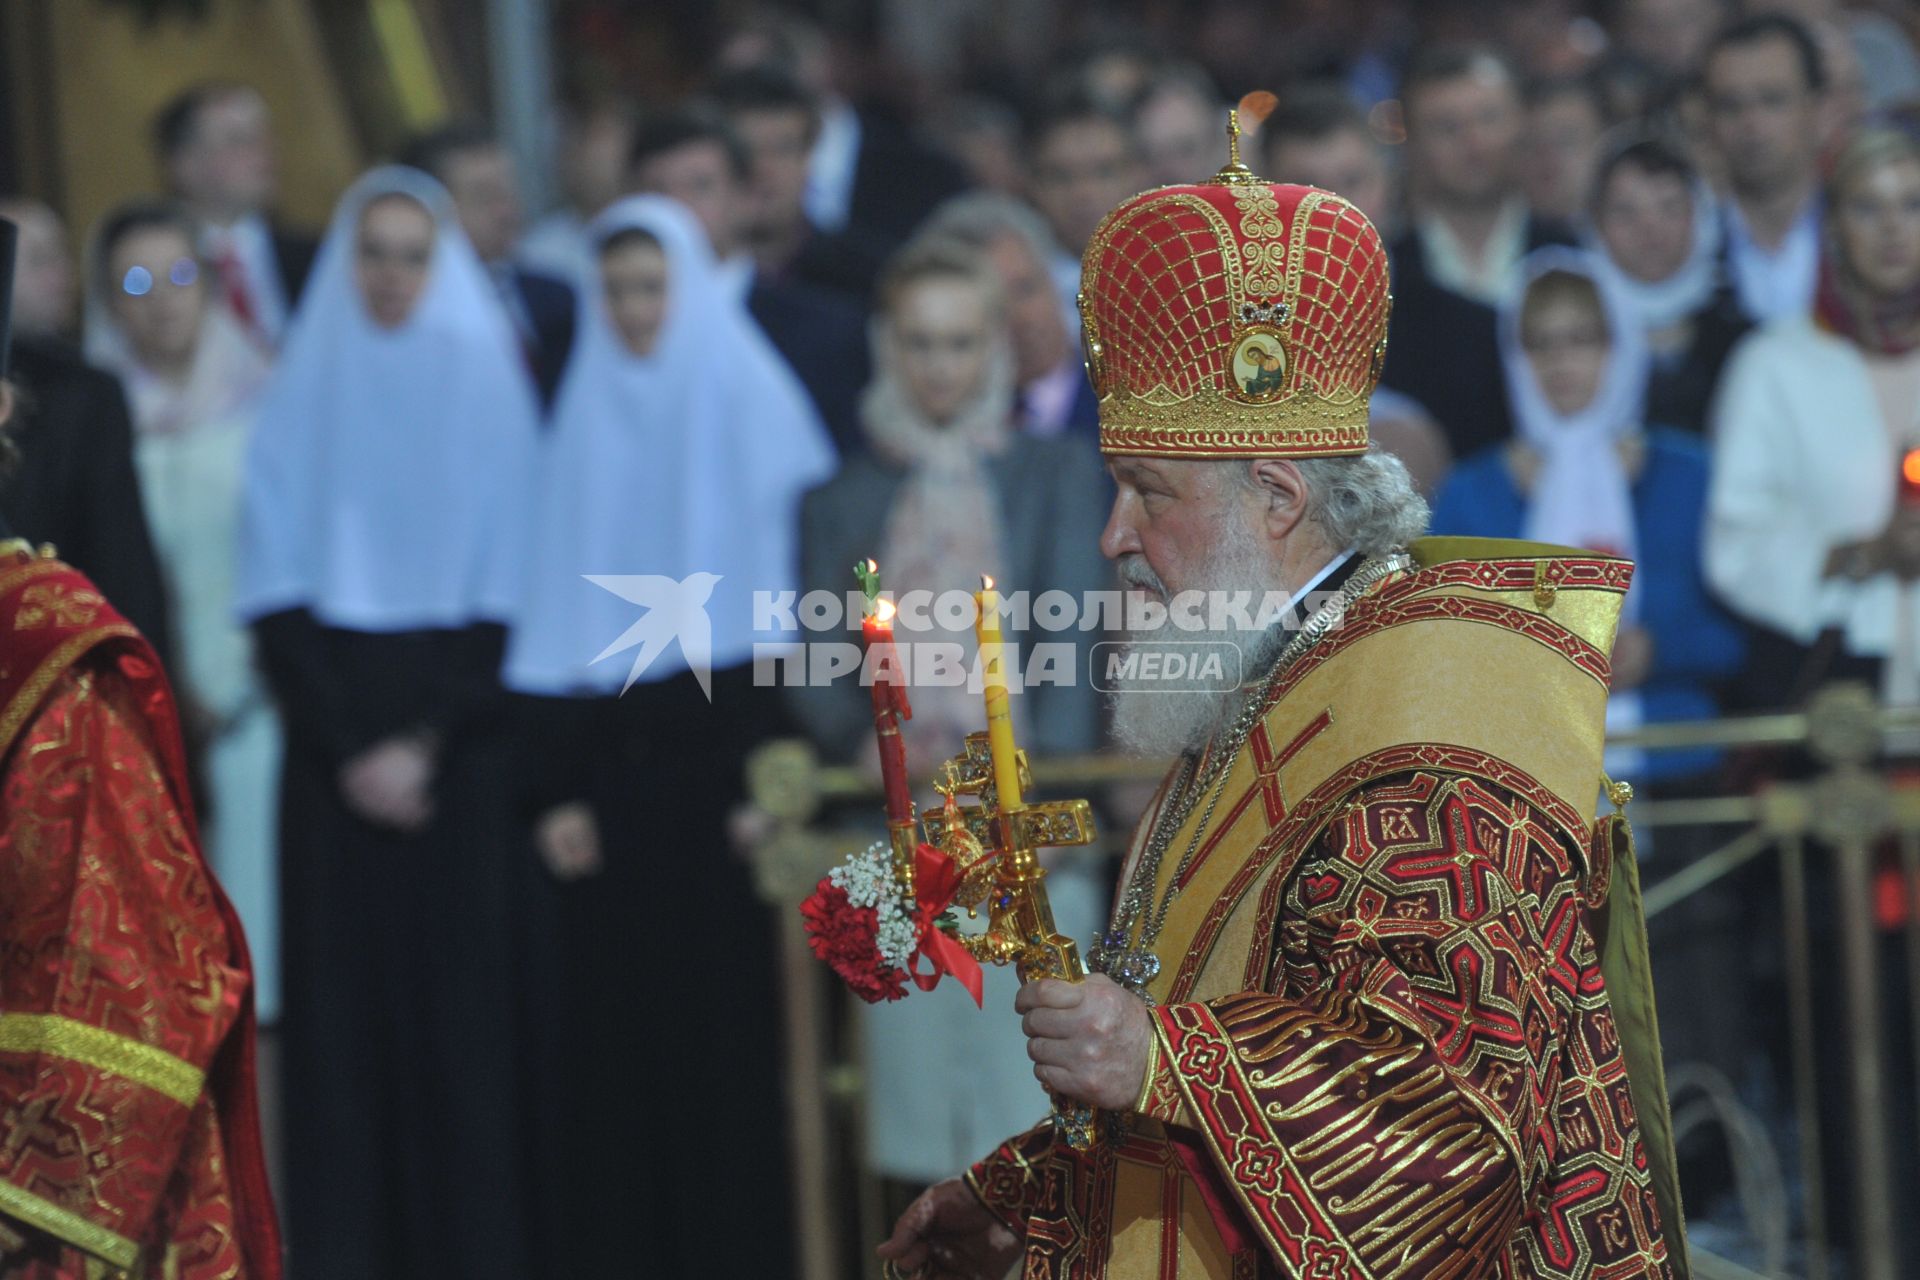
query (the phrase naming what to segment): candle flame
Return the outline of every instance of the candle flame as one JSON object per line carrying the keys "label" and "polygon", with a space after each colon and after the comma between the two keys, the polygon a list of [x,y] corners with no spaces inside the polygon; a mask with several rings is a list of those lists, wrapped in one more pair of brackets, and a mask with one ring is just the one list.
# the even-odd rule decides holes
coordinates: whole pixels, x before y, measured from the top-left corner
{"label": "candle flame", "polygon": [[877,601],[874,615],[877,621],[883,624],[890,624],[896,613],[896,605],[892,599],[883,597]]}
{"label": "candle flame", "polygon": [[868,574],[878,574],[878,568],[877,561],[869,556],[863,563]]}
{"label": "candle flame", "polygon": [[994,589],[994,580],[990,575],[983,574],[981,578],[982,588],[984,590],[990,591]]}
{"label": "candle flame", "polygon": [[1903,456],[1902,467],[1902,475],[1908,484],[1920,486],[1920,447],[1909,451]]}

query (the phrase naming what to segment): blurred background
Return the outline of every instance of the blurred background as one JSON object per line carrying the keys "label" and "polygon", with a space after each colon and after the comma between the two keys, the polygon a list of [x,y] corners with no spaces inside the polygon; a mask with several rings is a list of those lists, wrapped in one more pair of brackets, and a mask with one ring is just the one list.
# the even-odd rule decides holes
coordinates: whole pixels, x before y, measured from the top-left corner
{"label": "blurred background", "polygon": [[[712,689],[672,653],[624,692],[625,661],[591,664],[636,611],[579,575],[720,572],[740,585],[846,592],[854,559],[877,554],[892,589],[968,587],[985,566],[1026,591],[1111,589],[1096,543],[1108,500],[1074,307],[1081,254],[1106,211],[1146,187],[1205,179],[1227,161],[1226,108],[1254,89],[1280,100],[1242,147],[1255,172],[1348,196],[1392,246],[1395,312],[1371,433],[1411,469],[1442,533],[1536,538],[1633,556],[1640,565],[1615,658],[1609,772],[1636,783],[1635,819],[1692,1238],[1701,1275],[1919,1276],[1920,815],[1920,8],[1897,0],[823,0],[766,5],[684,0],[0,0],[0,213],[22,227],[13,314],[20,464],[0,490],[14,532],[56,545],[160,646],[186,709],[210,856],[248,923],[268,1053],[273,1151],[295,1276],[863,1275],[899,1207],[1044,1113],[999,973],[979,1014],[949,990],[876,1009],[851,1004],[808,953],[794,906],[826,868],[882,830],[866,691],[757,682],[746,623],[717,605]],[[1053,856],[1062,921],[1084,941],[1104,917],[1119,850],[1161,767],[1112,752],[1102,703],[1083,686],[1015,700],[1043,792],[1095,798],[1103,840]],[[917,698],[909,761],[927,778],[980,716],[934,691]]]}

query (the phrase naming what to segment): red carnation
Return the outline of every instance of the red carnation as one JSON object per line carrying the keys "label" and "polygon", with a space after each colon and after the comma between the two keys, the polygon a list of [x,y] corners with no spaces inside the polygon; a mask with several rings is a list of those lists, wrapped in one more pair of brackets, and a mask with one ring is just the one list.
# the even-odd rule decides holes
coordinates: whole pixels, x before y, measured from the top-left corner
{"label": "red carnation", "polygon": [[824,877],[812,895],[800,905],[813,953],[831,967],[855,994],[868,1003],[897,1000],[906,994],[906,973],[884,961],[877,948],[878,916],[874,907],[854,908],[844,890]]}

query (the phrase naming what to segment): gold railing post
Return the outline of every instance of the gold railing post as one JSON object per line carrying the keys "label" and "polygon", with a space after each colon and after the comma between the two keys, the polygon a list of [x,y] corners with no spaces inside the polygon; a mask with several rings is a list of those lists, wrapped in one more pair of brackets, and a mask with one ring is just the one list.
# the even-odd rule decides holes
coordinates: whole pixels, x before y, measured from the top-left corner
{"label": "gold railing post", "polygon": [[1901,858],[1906,901],[1905,941],[1912,1050],[1916,1068],[1912,1081],[1916,1094],[1915,1116],[1920,1119],[1920,826],[1909,816],[1901,821]]}
{"label": "gold railing post", "polygon": [[1837,685],[1821,691],[1808,707],[1808,746],[1827,771],[1811,785],[1812,834],[1831,849],[1844,1006],[1847,1097],[1851,1133],[1853,1254],[1850,1272],[1864,1280],[1892,1280],[1897,1275],[1886,1073],[1880,1024],[1881,1006],[1877,931],[1873,911],[1873,870],[1877,846],[1893,828],[1892,792],[1885,777],[1869,768],[1881,753],[1885,741],[1874,693],[1860,685]]}
{"label": "gold railing post", "polygon": [[1812,981],[1804,845],[1798,833],[1782,835],[1780,863],[1785,960],[1787,974],[1792,1085],[1804,1195],[1808,1280],[1828,1280],[1828,1241],[1818,1087],[1815,1072]]}
{"label": "gold railing post", "polygon": [[1880,1025],[1880,990],[1877,957],[1878,937],[1873,915],[1873,846],[1855,840],[1837,848],[1834,857],[1847,1025],[1848,1077],[1854,1162],[1855,1274],[1865,1280],[1895,1280],[1894,1225],[1885,1071]]}
{"label": "gold railing post", "polygon": [[773,826],[752,850],[757,892],[777,909],[779,978],[787,1067],[785,1085],[788,1118],[790,1195],[793,1218],[793,1256],[799,1280],[840,1280],[847,1273],[842,1255],[838,1179],[834,1177],[829,1102],[829,1023],[827,994],[796,906],[834,859],[830,848],[806,829],[819,809],[820,790],[817,763],[810,747],[795,741],[777,741],[761,747],[748,759],[747,776],[749,799]]}

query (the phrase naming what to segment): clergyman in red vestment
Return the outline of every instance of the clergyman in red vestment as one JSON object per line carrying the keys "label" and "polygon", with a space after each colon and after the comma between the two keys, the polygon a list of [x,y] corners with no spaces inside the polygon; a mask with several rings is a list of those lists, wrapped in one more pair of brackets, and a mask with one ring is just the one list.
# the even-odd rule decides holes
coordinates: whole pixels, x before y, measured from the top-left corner
{"label": "clergyman in red vestment", "polygon": [[[250,967],[239,921],[203,860],[195,828],[174,701],[151,647],[77,571],[15,538],[0,542],[0,1276],[8,1280],[272,1280],[280,1275],[280,1250],[258,1128]],[[0,380],[0,427],[13,397]]]}

